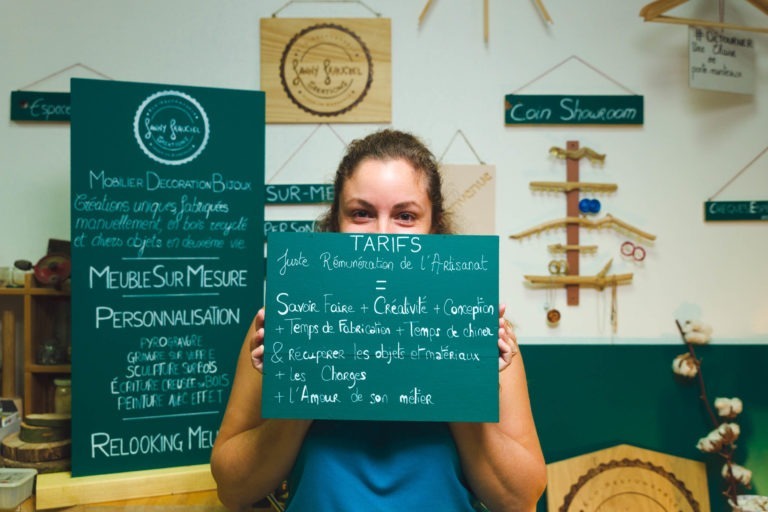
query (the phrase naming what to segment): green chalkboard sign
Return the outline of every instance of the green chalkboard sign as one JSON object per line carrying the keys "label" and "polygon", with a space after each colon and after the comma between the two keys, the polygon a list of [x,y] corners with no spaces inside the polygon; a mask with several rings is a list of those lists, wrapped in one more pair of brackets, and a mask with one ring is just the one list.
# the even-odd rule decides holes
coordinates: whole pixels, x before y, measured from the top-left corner
{"label": "green chalkboard sign", "polygon": [[71,116],[70,97],[70,93],[54,92],[20,91],[11,91],[11,100],[10,119],[14,121],[70,121]]}
{"label": "green chalkboard sign", "polygon": [[273,232],[311,232],[315,231],[315,221],[311,220],[265,220],[264,225],[264,230],[265,236]]}
{"label": "green chalkboard sign", "polygon": [[526,95],[510,94],[505,96],[505,125],[642,125],[644,121],[643,95]]}
{"label": "green chalkboard sign", "polygon": [[265,198],[267,204],[308,204],[329,203],[333,201],[334,195],[334,186],[331,184],[285,184],[281,185],[269,184],[265,186]]}
{"label": "green chalkboard sign", "polygon": [[768,201],[706,201],[704,207],[706,221],[768,221]]}
{"label": "green chalkboard sign", "polygon": [[71,223],[72,241],[72,367],[73,389],[72,474],[77,476],[206,463],[225,408],[242,339],[263,297],[264,137],[264,94],[257,92],[92,80],[72,79]]}
{"label": "green chalkboard sign", "polygon": [[268,243],[264,387],[262,401],[264,417],[297,418],[446,421],[498,421],[498,236],[340,234],[336,233],[273,233],[269,234]]}

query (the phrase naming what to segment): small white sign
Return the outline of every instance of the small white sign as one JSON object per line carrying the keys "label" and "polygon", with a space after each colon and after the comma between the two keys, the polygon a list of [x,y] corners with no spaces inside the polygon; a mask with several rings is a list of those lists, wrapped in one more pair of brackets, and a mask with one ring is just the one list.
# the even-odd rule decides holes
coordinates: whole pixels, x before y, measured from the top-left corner
{"label": "small white sign", "polygon": [[689,26],[689,62],[690,66],[689,87],[694,88],[744,94],[754,94],[755,88],[755,51],[753,39],[738,32]]}

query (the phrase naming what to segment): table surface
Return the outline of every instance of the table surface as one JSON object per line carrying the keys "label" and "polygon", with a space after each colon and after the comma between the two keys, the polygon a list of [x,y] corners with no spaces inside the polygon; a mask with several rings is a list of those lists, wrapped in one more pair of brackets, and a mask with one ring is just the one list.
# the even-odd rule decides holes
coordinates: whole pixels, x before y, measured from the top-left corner
{"label": "table surface", "polygon": [[[50,509],[50,512],[115,512],[119,511],[164,512],[228,512],[218,499],[215,491],[202,491],[189,493],[164,496],[141,498],[103,503],[86,504],[54,509]],[[16,510],[20,512],[36,512],[34,496],[21,504]],[[270,507],[263,508],[255,507],[252,512],[274,512]]]}

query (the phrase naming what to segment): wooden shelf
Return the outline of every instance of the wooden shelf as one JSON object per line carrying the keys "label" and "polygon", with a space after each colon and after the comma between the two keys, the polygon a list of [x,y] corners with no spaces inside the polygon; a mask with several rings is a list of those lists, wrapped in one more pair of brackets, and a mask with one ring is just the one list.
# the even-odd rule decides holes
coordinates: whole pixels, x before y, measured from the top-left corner
{"label": "wooden shelf", "polygon": [[33,281],[30,275],[27,280],[28,284],[23,287],[4,287],[0,288],[0,296],[23,296],[27,295],[38,296],[69,296],[68,292],[60,290],[54,288],[40,287],[29,284],[29,281]]}
{"label": "wooden shelf", "polygon": [[[69,344],[70,296],[68,291],[38,285],[32,273],[25,275],[24,287],[0,288],[0,296],[19,297],[23,300],[23,330],[24,414],[53,412],[53,402],[54,378],[68,378],[71,372],[71,366],[67,364],[42,365],[38,361],[39,346],[47,340],[54,339],[65,345]],[[17,395],[10,378],[15,376],[16,368],[4,367],[3,372],[3,393]],[[13,327],[3,328],[3,348],[7,351],[15,348],[15,332]],[[15,324],[14,315],[4,313],[4,323]],[[3,357],[5,362],[13,362],[16,357]]]}
{"label": "wooden shelf", "polygon": [[71,371],[71,365],[53,365],[31,364],[27,363],[25,370],[32,373],[57,373],[55,374],[70,373]]}

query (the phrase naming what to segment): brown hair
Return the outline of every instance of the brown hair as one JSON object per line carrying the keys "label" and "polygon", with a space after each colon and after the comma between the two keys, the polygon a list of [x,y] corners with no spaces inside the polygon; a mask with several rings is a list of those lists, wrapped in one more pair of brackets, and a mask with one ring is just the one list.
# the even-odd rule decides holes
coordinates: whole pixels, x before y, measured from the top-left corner
{"label": "brown hair", "polygon": [[351,142],[337,169],[334,180],[334,199],[328,211],[317,220],[316,231],[333,232],[339,231],[340,196],[344,185],[364,160],[370,159],[382,161],[402,159],[408,162],[427,179],[427,192],[432,208],[432,222],[431,233],[448,234],[453,232],[449,214],[445,211],[442,190],[442,180],[435,157],[420,139],[410,133],[389,129],[385,129]]}

